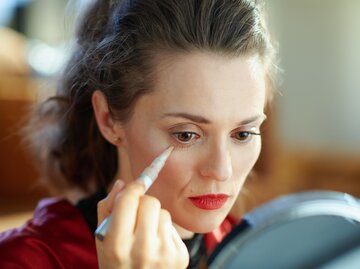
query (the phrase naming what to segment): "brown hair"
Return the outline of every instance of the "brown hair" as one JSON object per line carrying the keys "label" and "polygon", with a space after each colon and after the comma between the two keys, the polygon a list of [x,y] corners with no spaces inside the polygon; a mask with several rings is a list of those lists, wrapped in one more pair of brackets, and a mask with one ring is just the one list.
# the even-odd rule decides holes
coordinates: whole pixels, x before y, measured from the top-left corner
{"label": "brown hair", "polygon": [[117,170],[117,157],[116,148],[102,137],[95,122],[91,102],[91,96],[95,90],[100,89],[107,99],[112,116],[118,120],[125,121],[130,118],[137,97],[150,91],[154,75],[155,56],[164,52],[175,53],[188,53],[196,50],[207,51],[230,57],[245,55],[258,54],[266,67],[270,78],[273,62],[273,49],[264,22],[260,5],[254,0],[164,0],[97,0],[88,8],[77,29],[76,42],[72,55],[65,69],[55,96],[42,103],[35,109],[27,128],[33,151],[39,162],[41,171],[45,179],[54,187],[61,189],[77,187],[88,191],[91,184],[96,188],[107,186],[113,179]]}

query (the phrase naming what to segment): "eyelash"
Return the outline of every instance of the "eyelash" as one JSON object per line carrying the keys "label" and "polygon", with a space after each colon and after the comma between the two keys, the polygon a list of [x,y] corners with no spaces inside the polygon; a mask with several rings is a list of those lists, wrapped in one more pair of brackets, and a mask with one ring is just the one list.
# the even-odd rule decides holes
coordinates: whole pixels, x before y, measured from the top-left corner
{"label": "eyelash", "polygon": [[196,142],[192,139],[188,142],[181,141],[179,138],[179,136],[185,134],[189,134],[193,136],[191,137],[195,137],[199,138],[201,136],[194,132],[189,132],[185,131],[183,132],[174,132],[170,134],[174,137],[174,139],[178,146],[183,147],[188,147],[192,145],[192,144]]}
{"label": "eyelash", "polygon": [[261,136],[261,133],[259,133],[252,131],[238,131],[236,132],[230,136],[233,137],[234,137],[234,134],[242,134],[242,135],[246,134],[246,140],[242,140],[235,138],[236,139],[238,143],[245,143],[243,144],[250,142],[255,135],[260,136]]}
{"label": "eyelash", "polygon": [[[194,132],[190,132],[184,131],[182,132],[172,132],[171,134],[176,142],[176,143],[182,147],[186,147],[190,146],[194,143],[196,142],[196,138],[194,142],[192,138],[197,137],[197,139],[201,136]],[[252,131],[239,131],[234,133],[230,136],[238,140],[235,142],[242,144],[244,144],[250,142],[255,135],[261,136],[261,133],[259,133]],[[179,138],[180,135],[184,135],[185,134],[189,134],[193,137],[188,141],[181,141]],[[246,140],[241,140],[236,138],[235,137],[236,134],[246,135]]]}

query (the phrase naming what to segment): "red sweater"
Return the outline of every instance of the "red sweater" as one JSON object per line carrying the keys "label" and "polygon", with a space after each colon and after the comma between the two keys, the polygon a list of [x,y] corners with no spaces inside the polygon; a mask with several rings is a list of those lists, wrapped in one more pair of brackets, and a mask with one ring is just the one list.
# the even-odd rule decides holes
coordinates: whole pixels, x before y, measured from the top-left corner
{"label": "red sweater", "polygon": [[[97,269],[98,265],[94,237],[83,217],[76,207],[71,204],[67,200],[51,198],[40,201],[34,213],[33,218],[19,228],[13,229],[0,234],[0,268],[3,269],[69,269],[73,268],[80,269]],[[227,217],[220,227],[213,232],[205,235],[205,244],[209,254],[213,249],[233,227],[237,222],[234,218]]]}

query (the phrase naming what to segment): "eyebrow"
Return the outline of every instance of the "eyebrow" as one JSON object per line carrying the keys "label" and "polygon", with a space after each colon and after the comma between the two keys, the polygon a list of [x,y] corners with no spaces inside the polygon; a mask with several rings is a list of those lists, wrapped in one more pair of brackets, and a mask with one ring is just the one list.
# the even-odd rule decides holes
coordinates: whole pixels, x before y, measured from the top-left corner
{"label": "eyebrow", "polygon": [[[162,118],[167,117],[171,117],[188,119],[194,122],[204,124],[210,124],[211,122],[210,120],[198,115],[196,115],[185,113],[179,112],[177,113],[164,113],[162,117]],[[255,122],[260,120],[264,120],[267,118],[265,114],[258,114],[260,115],[256,115],[244,120],[238,123],[238,125],[244,125]]]}

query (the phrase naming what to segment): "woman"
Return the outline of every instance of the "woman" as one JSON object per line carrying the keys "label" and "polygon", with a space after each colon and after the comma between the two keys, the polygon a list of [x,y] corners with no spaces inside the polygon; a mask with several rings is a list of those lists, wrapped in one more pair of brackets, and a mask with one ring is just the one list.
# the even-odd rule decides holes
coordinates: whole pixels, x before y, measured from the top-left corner
{"label": "woman", "polygon": [[[259,155],[261,146],[260,126],[265,118],[264,109],[272,94],[270,85],[272,69],[273,51],[262,17],[260,8],[256,1],[244,0],[164,0],[110,1],[97,0],[89,9],[81,21],[73,54],[66,68],[56,96],[41,104],[32,117],[29,132],[33,147],[45,177],[54,188],[67,194],[66,199],[45,200],[40,203],[32,220],[19,230],[12,230],[2,235],[0,244],[1,268],[98,268],[125,268],[198,268],[201,262],[236,222],[228,214]],[[155,182],[145,194],[143,185],[135,180],[140,173],[158,155],[170,145],[174,149]],[[94,240],[93,231],[111,212],[112,218],[104,241]],[[95,208],[98,202],[98,216]]]}

